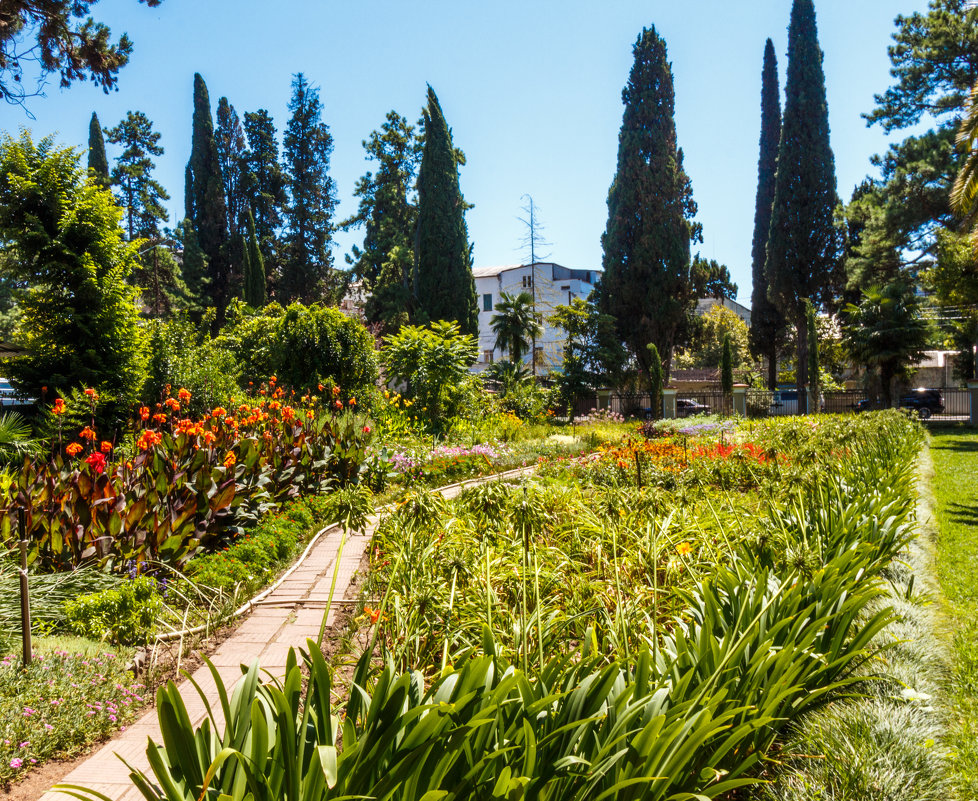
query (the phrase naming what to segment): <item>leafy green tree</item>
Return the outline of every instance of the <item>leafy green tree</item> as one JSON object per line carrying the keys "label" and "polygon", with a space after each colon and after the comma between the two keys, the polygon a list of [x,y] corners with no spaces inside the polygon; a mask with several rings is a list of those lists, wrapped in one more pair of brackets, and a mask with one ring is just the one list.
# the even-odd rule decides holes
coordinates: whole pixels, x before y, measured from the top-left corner
{"label": "leafy green tree", "polygon": [[[127,64],[133,44],[125,34],[116,42],[112,42],[110,28],[88,16],[90,7],[98,0],[5,0],[0,9],[0,96],[8,103],[21,104],[29,97],[41,94],[46,76],[55,72],[59,74],[61,88],[68,88],[74,81],[88,79],[108,93],[116,84],[118,71]],[[24,79],[25,64],[38,64],[41,71],[35,91],[27,90]],[[149,7],[157,7],[163,0],[139,0]]]}
{"label": "leafy green tree", "polygon": [[319,304],[305,305],[296,302],[284,308],[277,303],[271,303],[260,309],[237,308],[236,315],[229,315],[230,321],[216,341],[216,346],[231,351],[239,365],[243,381],[262,382],[274,374],[281,385],[293,388],[298,394],[305,390],[318,395],[318,383],[330,383],[341,388],[343,398],[356,397],[359,404],[368,406],[378,378],[377,360],[373,337],[359,321],[333,308]]}
{"label": "leafy green tree", "polygon": [[387,339],[381,352],[381,359],[390,380],[406,383],[406,397],[413,399],[418,414],[437,429],[445,428],[448,419],[457,411],[459,403],[470,380],[468,369],[476,361],[478,354],[478,342],[475,336],[462,331],[457,323],[440,320],[425,326],[405,326],[395,335]]}
{"label": "leafy green tree", "polygon": [[797,348],[796,371],[799,388],[808,385],[808,342],[805,309],[805,299],[821,304],[832,301],[838,284],[841,241],[834,220],[837,199],[834,158],[829,141],[828,113],[821,50],[818,43],[813,0],[793,0],[790,24],[785,108],[777,164],[777,171],[765,270],[769,286],[769,297],[788,323],[795,326]]}
{"label": "leafy green tree", "polygon": [[732,393],[734,381],[733,372],[733,361],[732,348],[730,334],[726,333],[723,338],[720,365],[720,377],[721,389],[723,393],[728,395]]}
{"label": "leafy green tree", "polygon": [[411,301],[410,277],[413,266],[413,249],[409,246],[394,246],[388,254],[386,261],[382,264],[380,274],[365,304],[365,316],[368,322],[379,324],[381,333],[386,336],[397,332],[401,326],[408,324]]}
{"label": "leafy green tree", "polygon": [[768,389],[775,390],[777,382],[777,364],[779,345],[784,341],[785,325],[783,317],[768,297],[769,282],[765,270],[766,254],[775,189],[777,158],[781,132],[781,109],[776,55],[771,39],[767,39],[763,58],[761,104],[761,128],[758,165],[758,177],[752,245],[752,281],[750,334],[752,352],[759,357],[766,357],[768,364]]}
{"label": "leafy green tree", "polygon": [[97,114],[93,112],[90,122],[89,131],[88,158],[88,167],[90,176],[104,188],[109,186],[110,182],[108,164],[103,133]]}
{"label": "leafy green tree", "polygon": [[44,385],[51,392],[64,392],[83,384],[127,402],[136,398],[146,370],[145,344],[135,304],[135,291],[126,281],[135,264],[137,243],[125,243],[119,223],[121,214],[110,193],[87,180],[87,171],[80,168],[80,156],[74,149],[57,147],[49,137],[35,144],[26,130],[17,141],[8,136],[0,142],[0,242],[12,255],[17,278],[29,287],[21,297],[22,320],[17,336],[28,352],[8,364],[9,375],[21,391],[38,398]]}
{"label": "leafy green tree", "polygon": [[731,343],[734,368],[740,369],[750,364],[749,327],[733,310],[714,304],[703,315],[696,318],[695,325],[688,347],[678,352],[675,359],[676,365],[681,368],[716,368],[720,366],[724,341],[728,336]]}
{"label": "leafy green tree", "polygon": [[188,204],[186,216],[191,222],[196,238],[196,242],[206,259],[206,304],[216,307],[218,324],[222,321],[230,294],[230,276],[227,261],[229,240],[227,211],[221,165],[215,138],[207,87],[201,75],[197,72],[194,77],[194,105],[191,153],[187,173],[187,186],[185,194]]}
{"label": "leafy green tree", "polygon": [[884,406],[893,406],[893,380],[907,373],[910,366],[921,359],[929,341],[929,328],[921,313],[920,299],[913,286],[901,277],[882,287],[870,287],[864,290],[862,302],[858,306],[850,305],[847,309],[845,335],[847,346],[854,359],[872,369],[878,369]]}
{"label": "leafy green tree", "polygon": [[263,257],[258,242],[254,220],[251,210],[247,210],[247,230],[248,234],[246,256],[244,267],[244,298],[246,303],[255,308],[259,308],[267,302],[265,273]]}
{"label": "leafy green tree", "polygon": [[297,73],[293,81],[289,109],[292,114],[283,137],[287,186],[290,200],[286,208],[287,231],[283,243],[282,270],[279,295],[284,299],[300,299],[309,303],[338,293],[333,272],[331,247],[334,224],[333,216],[336,203],[335,183],[329,175],[330,159],[333,148],[333,139],[328,127],[322,120],[323,105],[319,98],[319,90],[311,86],[302,73]]}
{"label": "leafy green tree", "polygon": [[962,357],[958,361],[957,368],[961,378],[970,379],[978,374],[975,363],[978,358],[978,256],[969,237],[965,234],[945,230],[938,233],[937,238],[936,258],[931,266],[920,274],[922,281],[931,291],[944,320],[944,326]]}
{"label": "leafy green tree", "polygon": [[224,187],[224,192],[227,214],[229,236],[233,238],[245,232],[245,222],[246,199],[243,186],[246,174],[245,155],[247,150],[243,128],[237,113],[226,97],[221,97],[218,102],[216,117],[215,139]]}
{"label": "leafy green tree", "polygon": [[524,354],[529,351],[531,341],[542,333],[539,316],[533,309],[533,300],[529,292],[522,292],[516,296],[503,292],[495,308],[495,313],[490,320],[490,327],[496,338],[495,347],[507,353],[514,363],[520,362]]}
{"label": "leafy green tree", "polygon": [[467,208],[460,189],[458,176],[459,154],[453,144],[451,133],[434,90],[428,85],[427,105],[423,111],[424,129],[424,147],[418,177],[418,220],[415,244],[415,259],[413,281],[416,319],[420,322],[443,320],[457,321],[462,332],[478,335],[478,308],[472,269],[472,250],[464,215]]}
{"label": "leafy green tree", "polygon": [[243,181],[243,188],[247,204],[253,211],[257,238],[266,270],[266,286],[270,287],[277,270],[279,245],[278,234],[283,224],[282,209],[287,201],[285,177],[279,162],[279,152],[273,120],[265,109],[253,113],[245,112],[243,125],[247,138],[248,148],[244,157],[246,169]]}
{"label": "leafy green tree", "polygon": [[141,112],[128,111],[126,117],[115,127],[106,131],[110,143],[123,146],[123,151],[115,160],[115,166],[111,174],[111,184],[118,188],[119,201],[125,210],[126,228],[129,239],[158,237],[160,233],[160,223],[166,221],[168,215],[163,204],[170,197],[161,184],[151,177],[155,164],[150,156],[162,156],[165,150],[159,145],[160,134],[153,131],[152,122]]}
{"label": "leafy green tree", "polygon": [[411,196],[420,158],[421,143],[415,132],[415,128],[394,110],[387,112],[385,123],[362,143],[368,160],[377,163],[376,172],[367,172],[357,183],[353,194],[360,199],[357,213],[340,224],[344,231],[363,226],[364,236],[362,249],[355,246],[348,260],[355,274],[375,286],[394,247],[411,249],[417,225],[417,204]]}
{"label": "leafy green tree", "polygon": [[677,334],[686,317],[693,294],[689,243],[698,237],[699,227],[690,222],[696,211],[690,181],[684,171],[682,150],[678,148],[674,118],[674,86],[665,43],[652,28],[643,30],[634,47],[634,63],[622,95],[625,107],[619,139],[617,172],[608,194],[608,223],[602,238],[604,272],[600,287],[601,310],[615,318],[618,334],[635,356],[643,372],[649,371],[648,342],[656,344],[668,376]]}
{"label": "leafy green tree", "polygon": [[176,243],[172,240],[159,236],[142,242],[138,256],[139,260],[133,271],[131,282],[140,289],[144,315],[157,318],[169,316],[177,310],[187,306],[189,293],[187,286],[183,279],[181,267],[170,246]]}
{"label": "leafy green tree", "polygon": [[589,299],[576,298],[570,304],[558,306],[549,317],[551,324],[561,329],[566,333],[561,370],[554,378],[562,401],[567,405],[569,417],[573,419],[574,399],[599,388],[618,384],[626,359],[626,355],[617,335],[614,317],[601,313],[596,303]]}

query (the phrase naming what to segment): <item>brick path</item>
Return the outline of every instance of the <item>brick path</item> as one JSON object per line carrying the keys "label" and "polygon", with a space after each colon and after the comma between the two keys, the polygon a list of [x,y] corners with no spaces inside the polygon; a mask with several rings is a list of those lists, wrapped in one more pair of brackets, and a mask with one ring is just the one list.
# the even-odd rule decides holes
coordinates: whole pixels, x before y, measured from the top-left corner
{"label": "brick path", "polygon": [[[263,669],[276,676],[284,676],[287,652],[294,647],[305,647],[307,638],[317,638],[328,596],[342,533],[337,530],[324,535],[301,564],[247,616],[234,632],[210,657],[229,691],[241,674],[240,664],[250,665],[257,657]],[[159,744],[161,740],[156,707],[148,709],[134,724],[118,734],[62,779],[59,783],[79,785],[102,793],[115,801],[133,801],[143,798],[129,779],[129,771],[118,756],[152,776],[145,753],[149,736]],[[334,602],[326,624],[331,626],[335,611],[335,599],[343,599],[380,515],[374,515],[364,532],[350,532],[339,565]],[[199,726],[206,715],[204,702],[189,680],[183,680],[179,688],[192,723]],[[207,665],[202,665],[192,677],[206,694],[219,723],[221,719],[216,686]],[[465,486],[482,481],[522,474],[534,468],[528,468],[445,488],[439,491],[447,497],[454,497]],[[41,796],[41,801],[68,801],[72,796],[49,791]],[[302,598],[302,603],[282,603]]]}

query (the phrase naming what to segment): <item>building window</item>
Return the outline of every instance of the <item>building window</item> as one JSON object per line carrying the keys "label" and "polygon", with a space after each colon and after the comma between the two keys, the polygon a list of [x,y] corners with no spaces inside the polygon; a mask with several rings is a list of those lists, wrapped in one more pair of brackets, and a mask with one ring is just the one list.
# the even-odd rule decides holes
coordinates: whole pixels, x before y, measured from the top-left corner
{"label": "building window", "polygon": [[570,290],[570,285],[563,285],[565,286],[561,286],[561,290]]}
{"label": "building window", "polygon": [[488,312],[493,310],[492,297],[492,293],[483,294],[483,311]]}
{"label": "building window", "polygon": [[533,280],[532,276],[522,276],[522,288],[525,289],[532,288],[533,284]]}
{"label": "building window", "polygon": [[493,350],[485,350],[483,353],[483,363],[489,364],[493,363]]}

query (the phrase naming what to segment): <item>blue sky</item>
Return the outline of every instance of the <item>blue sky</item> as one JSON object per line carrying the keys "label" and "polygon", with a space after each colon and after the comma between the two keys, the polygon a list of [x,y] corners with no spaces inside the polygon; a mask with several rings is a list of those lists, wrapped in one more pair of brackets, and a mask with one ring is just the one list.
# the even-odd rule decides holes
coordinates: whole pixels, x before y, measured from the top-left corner
{"label": "blue sky", "polygon": [[[467,214],[476,267],[521,262],[521,196],[531,194],[538,208],[551,259],[570,267],[600,268],[607,192],[615,170],[622,90],[632,62],[631,48],[643,26],[654,25],[667,44],[675,80],[677,131],[705,232],[701,254],[728,264],[744,301],[750,294],[750,254],[755,192],[762,53],[767,36],[775,42],[783,91],[790,0],[699,0],[695,2],[543,0],[450,1],[334,0],[166,0],[154,10],[130,0],[102,0],[92,10],[118,34],[126,30],[136,45],[131,62],[120,74],[119,91],[106,95],[91,85],[78,84],[62,92],[53,80],[45,97],[29,100],[33,121],[15,106],[3,109],[5,130],[28,126],[36,137],[56,132],[59,142],[85,147],[90,113],[96,110],[104,127],[114,125],[131,109],[146,112],[163,138],[156,176],[170,192],[171,225],[182,211],[184,168],[189,155],[194,71],[205,76],[213,107],[225,95],[240,113],[268,108],[280,133],[286,121],[292,74],[301,70],[319,88],[335,143],[331,171],[338,188],[340,218],[354,212],[353,186],[366,169],[361,143],[393,107],[412,121],[419,117],[428,82],[435,88],[454,135],[469,161],[461,171],[461,190],[475,207]],[[878,127],[868,129],[860,116],[890,83],[887,53],[895,16],[925,9],[927,0],[816,0],[820,41],[824,52],[830,121],[840,195],[847,200],[854,186],[872,170],[868,157],[885,149],[888,140]],[[337,263],[362,234],[337,235]]]}

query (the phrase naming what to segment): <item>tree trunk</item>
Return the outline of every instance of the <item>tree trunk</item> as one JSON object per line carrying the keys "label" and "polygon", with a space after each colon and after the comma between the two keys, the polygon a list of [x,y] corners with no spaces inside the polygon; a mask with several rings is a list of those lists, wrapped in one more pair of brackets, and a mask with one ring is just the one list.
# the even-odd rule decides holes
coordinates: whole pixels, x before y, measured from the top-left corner
{"label": "tree trunk", "polygon": [[807,317],[803,306],[796,319],[797,354],[796,355],[796,385],[798,392],[798,407],[800,413],[808,413],[807,393],[808,381],[808,340]]}
{"label": "tree trunk", "polygon": [[895,372],[889,365],[883,364],[880,367],[881,393],[884,408],[890,408],[893,406],[892,385]]}

